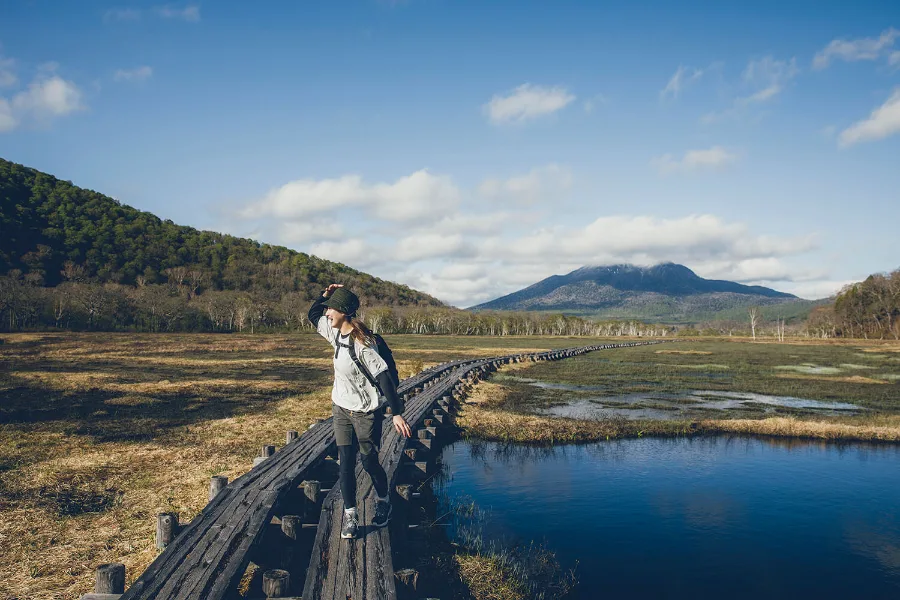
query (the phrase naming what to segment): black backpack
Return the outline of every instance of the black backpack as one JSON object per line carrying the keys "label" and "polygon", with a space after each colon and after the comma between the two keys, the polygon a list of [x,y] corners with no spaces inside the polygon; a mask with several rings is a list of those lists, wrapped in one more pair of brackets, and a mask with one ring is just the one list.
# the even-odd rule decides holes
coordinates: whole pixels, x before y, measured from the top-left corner
{"label": "black backpack", "polygon": [[[387,369],[395,385],[399,386],[400,380],[399,375],[392,352],[383,338],[378,334],[373,334],[375,345],[375,349],[387,365]],[[377,382],[368,369],[357,356],[355,348],[355,343],[351,340],[350,344],[345,346],[339,342],[335,354],[336,357],[339,347],[347,347],[351,358],[368,381],[383,395],[384,395],[379,388]]]}

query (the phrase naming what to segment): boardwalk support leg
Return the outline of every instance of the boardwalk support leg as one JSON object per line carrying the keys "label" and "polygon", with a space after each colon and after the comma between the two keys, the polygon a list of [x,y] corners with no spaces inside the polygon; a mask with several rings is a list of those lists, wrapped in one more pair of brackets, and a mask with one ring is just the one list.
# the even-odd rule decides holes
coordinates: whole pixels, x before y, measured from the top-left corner
{"label": "boardwalk support leg", "polygon": [[210,481],[209,494],[209,501],[212,501],[228,484],[228,477],[224,476],[213,476]]}
{"label": "boardwalk support leg", "polygon": [[178,531],[178,515],[175,513],[159,513],[157,516],[156,539],[156,547],[161,550],[166,548],[174,539]]}
{"label": "boardwalk support leg", "polygon": [[290,576],[288,571],[276,569],[266,571],[263,575],[263,591],[268,598],[283,598],[288,594],[290,585]]}
{"label": "boardwalk support leg", "polygon": [[125,590],[125,565],[121,563],[109,563],[98,566],[96,570],[95,593],[100,594],[123,594]]}

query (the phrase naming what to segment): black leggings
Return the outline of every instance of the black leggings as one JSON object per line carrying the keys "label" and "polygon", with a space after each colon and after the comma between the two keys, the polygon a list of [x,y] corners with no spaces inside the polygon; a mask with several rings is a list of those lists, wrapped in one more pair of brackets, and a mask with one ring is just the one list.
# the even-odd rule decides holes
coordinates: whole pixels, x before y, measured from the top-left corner
{"label": "black leggings", "polygon": [[[356,507],[356,483],[355,470],[357,450],[357,444],[354,439],[354,444],[338,446],[340,465],[340,483],[345,509]],[[386,474],[378,459],[378,453],[377,448],[367,454],[362,454],[360,461],[365,471],[370,475],[373,485],[378,496],[383,497],[387,495],[388,489]]]}

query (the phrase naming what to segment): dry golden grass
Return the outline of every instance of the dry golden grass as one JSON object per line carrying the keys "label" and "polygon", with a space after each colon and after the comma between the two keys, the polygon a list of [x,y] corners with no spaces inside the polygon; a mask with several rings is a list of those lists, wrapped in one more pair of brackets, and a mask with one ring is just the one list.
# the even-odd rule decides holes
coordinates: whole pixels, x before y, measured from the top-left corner
{"label": "dry golden grass", "polygon": [[[0,335],[0,393],[4,394],[0,409],[0,598],[55,600],[77,598],[92,589],[95,566],[115,560],[126,564],[128,585],[155,559],[155,513],[176,511],[184,523],[194,517],[206,503],[210,476],[221,474],[233,479],[247,471],[263,444],[281,445],[287,429],[305,430],[313,421],[330,415],[331,360],[329,346],[316,335],[97,334],[31,333]],[[565,338],[493,338],[409,336],[389,336],[401,378],[445,360],[575,346],[583,342]]]}
{"label": "dry golden grass", "polygon": [[873,424],[853,424],[824,421],[805,420],[791,417],[779,417],[756,420],[744,419],[700,421],[700,428],[705,431],[741,433],[785,437],[832,440],[854,440],[900,442],[900,416],[887,416],[873,419]]}
{"label": "dry golden grass", "polygon": [[895,344],[887,343],[888,344],[879,345],[875,347],[865,347],[859,348],[862,352],[873,353],[900,353],[900,344],[894,343]]}
{"label": "dry golden grass", "polygon": [[[5,336],[0,351],[0,388],[5,392],[0,411],[0,598],[37,599],[74,599],[91,590],[96,565],[106,562],[124,562],[129,585],[157,555],[154,538],[156,512],[176,511],[184,523],[194,517],[206,503],[210,476],[220,473],[234,479],[249,469],[262,444],[283,444],[286,429],[305,430],[313,421],[329,416],[331,376],[328,346],[314,335],[266,337],[219,336],[27,335]],[[413,363],[408,356],[399,362]]]}
{"label": "dry golden grass", "polygon": [[856,375],[850,376],[837,376],[815,375],[799,373],[780,373],[775,376],[781,379],[793,379],[812,380],[851,383],[872,384],[890,384],[889,380],[875,379],[863,376]]}
{"label": "dry golden grass", "polygon": [[463,554],[459,554],[452,557],[462,580],[468,588],[474,600],[523,600],[526,596],[522,584],[505,573],[496,559],[488,556]]}

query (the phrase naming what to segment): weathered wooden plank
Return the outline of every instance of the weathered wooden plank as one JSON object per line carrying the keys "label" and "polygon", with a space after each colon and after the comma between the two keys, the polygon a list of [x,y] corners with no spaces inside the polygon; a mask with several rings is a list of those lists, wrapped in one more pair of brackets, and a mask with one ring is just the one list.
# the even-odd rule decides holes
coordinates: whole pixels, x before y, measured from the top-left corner
{"label": "weathered wooden plank", "polygon": [[[218,495],[214,500],[169,547],[131,587],[123,598],[194,598],[187,592],[197,586],[189,585],[186,590],[182,585],[189,579],[202,579],[202,571],[212,572],[221,566],[211,561],[207,551],[213,543],[217,547],[229,548],[229,538],[240,533],[240,528],[222,526],[238,514],[246,514],[262,489],[274,486],[280,490],[289,485],[322,456],[334,437],[330,422],[320,424],[303,436],[248,473],[240,477]],[[206,563],[197,562],[205,557]],[[242,505],[246,505],[246,510],[240,510]]]}

